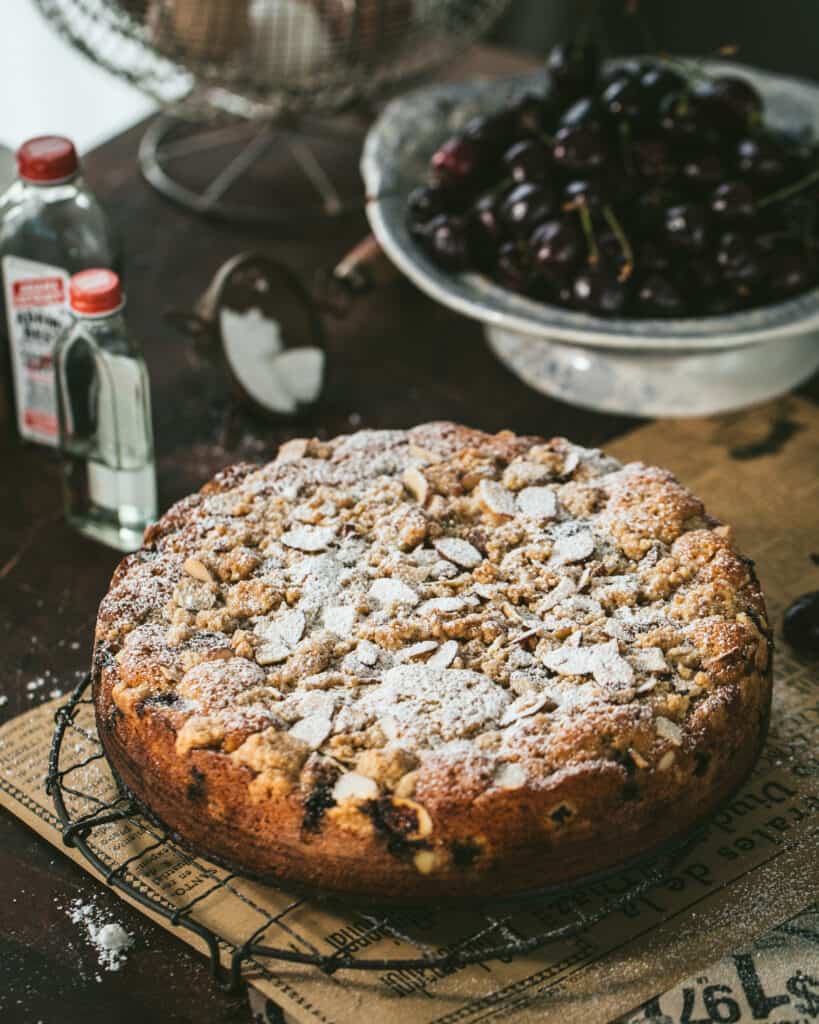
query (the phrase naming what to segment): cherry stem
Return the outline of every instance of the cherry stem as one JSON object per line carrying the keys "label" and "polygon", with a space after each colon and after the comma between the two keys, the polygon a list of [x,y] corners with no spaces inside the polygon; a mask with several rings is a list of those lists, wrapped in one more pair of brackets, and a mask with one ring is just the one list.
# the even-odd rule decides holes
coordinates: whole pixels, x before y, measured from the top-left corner
{"label": "cherry stem", "polygon": [[596,266],[599,261],[599,251],[594,232],[591,215],[588,206],[584,197],[580,197],[576,202],[575,208],[578,213],[585,238],[588,252],[587,261],[589,265]]}
{"label": "cherry stem", "polygon": [[623,265],[618,274],[618,282],[625,283],[630,277],[634,268],[634,253],[630,242],[620,222],[611,206],[607,204],[602,207],[603,216],[611,229],[620,246],[624,261]]}
{"label": "cherry stem", "polygon": [[576,56],[581,54],[583,48],[591,37],[596,25],[599,14],[599,0],[591,0],[586,5],[585,15],[582,20],[579,32],[577,34],[575,45],[573,48]]}
{"label": "cherry stem", "polygon": [[627,173],[634,174],[634,166],[631,146],[632,136],[631,125],[626,121],[621,121],[619,125],[619,131],[623,160]]}
{"label": "cherry stem", "polygon": [[802,178],[791,184],[763,198],[756,203],[756,208],[761,209],[773,203],[789,197],[803,190],[811,184],[815,182],[819,181],[819,167]]}

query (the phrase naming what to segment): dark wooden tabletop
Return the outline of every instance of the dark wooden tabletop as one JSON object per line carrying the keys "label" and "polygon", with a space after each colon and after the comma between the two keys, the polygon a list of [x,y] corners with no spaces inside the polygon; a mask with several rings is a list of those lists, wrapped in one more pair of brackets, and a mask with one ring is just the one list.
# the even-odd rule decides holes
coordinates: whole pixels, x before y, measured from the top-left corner
{"label": "dark wooden tabletop", "polygon": [[[366,232],[363,213],[309,231],[296,226],[289,237],[202,220],[169,204],[140,179],[135,153],[145,126],[138,126],[104,145],[85,160],[86,175],[125,239],[129,324],[143,344],[151,377],[161,507],[197,488],[220,467],[240,458],[265,459],[290,435],[332,436],[359,427],[403,427],[429,419],[449,418],[490,430],[504,428],[549,435],[561,432],[584,444],[600,444],[636,421],[587,412],[546,399],[523,385],[488,353],[480,326],[435,304],[402,279],[360,301],[343,321],[327,320],[328,378],[324,398],[308,419],[282,427],[231,409],[223,374],[195,357],[189,343],[164,322],[167,308],[190,308],[222,262],[238,251],[254,247],[285,262],[307,282],[349,250]],[[246,997],[222,997],[211,984],[203,960],[127,906],[5,812],[0,812],[0,1016],[6,1024],[44,1022],[227,1022],[248,1020]],[[12,442],[7,422],[0,438],[0,608],[2,612],[0,690],[9,700],[0,710],[2,722],[28,709],[54,687],[68,689],[88,663],[97,607],[119,555],[74,533],[62,521],[58,460],[51,451]],[[93,951],[64,911],[73,898],[93,895],[137,938],[125,968],[116,973],[99,972]],[[480,50],[450,73],[505,73],[519,65],[510,55]],[[48,674],[46,684],[32,694],[25,684]],[[255,174],[254,188],[265,188],[264,173]]]}

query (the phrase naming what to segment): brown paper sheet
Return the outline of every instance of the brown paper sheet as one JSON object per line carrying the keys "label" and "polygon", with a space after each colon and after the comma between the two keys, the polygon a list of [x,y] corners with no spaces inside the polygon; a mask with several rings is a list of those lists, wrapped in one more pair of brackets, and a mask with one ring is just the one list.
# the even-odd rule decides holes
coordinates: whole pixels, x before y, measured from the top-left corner
{"label": "brown paper sheet", "polygon": [[[819,892],[819,690],[817,665],[799,661],[781,644],[776,657],[776,698],[769,742],[750,780],[728,807],[715,817],[705,837],[666,882],[575,938],[508,962],[492,961],[450,972],[401,970],[372,974],[344,971],[328,977],[311,967],[269,961],[254,964],[249,976],[256,991],[282,1008],[287,1021],[344,1024],[381,1019],[400,1024],[475,1024],[498,1020],[591,1024],[621,1015],[808,907]],[[800,592],[819,588],[819,409],[800,400],[789,399],[747,412],[715,419],[658,424],[637,431],[610,448],[622,459],[638,458],[670,467],[705,500],[710,510],[735,525],[740,546],[755,558],[775,623],[788,602]],[[330,952],[357,935],[369,957],[412,955],[412,947],[391,935],[365,936],[368,921],[360,914],[293,898],[274,888],[240,879],[167,845],[152,850],[157,838],[141,819],[94,830],[89,841],[102,862],[113,867],[132,857],[122,873],[128,880],[169,907],[194,907],[195,918],[219,932],[223,961],[271,916],[277,919],[262,934],[267,944]],[[56,846],[60,844],[58,821],[42,784],[56,705],[55,701],[11,721],[0,732],[0,802]],[[434,948],[445,946],[473,924],[468,913],[441,914],[425,906],[406,916],[404,931]],[[73,789],[104,801],[115,796],[111,776],[100,758],[66,777]],[[93,750],[93,719],[86,708],[78,724],[89,736],[73,729],[64,745],[66,763],[76,763]],[[683,1024],[739,1019],[727,1002],[703,1008],[705,982],[697,990],[697,1010],[680,1011]],[[584,889],[578,898],[590,909],[624,883],[618,878]],[[542,926],[542,916],[519,913],[511,924],[523,936]],[[93,798],[72,797],[72,812],[93,811]],[[178,928],[179,937],[204,951],[200,938]],[[548,912],[557,922],[570,910],[560,902]],[[643,1011],[651,1020],[662,1011],[656,1002]],[[74,850],[65,853],[86,866]],[[149,912],[164,928],[174,927]]]}

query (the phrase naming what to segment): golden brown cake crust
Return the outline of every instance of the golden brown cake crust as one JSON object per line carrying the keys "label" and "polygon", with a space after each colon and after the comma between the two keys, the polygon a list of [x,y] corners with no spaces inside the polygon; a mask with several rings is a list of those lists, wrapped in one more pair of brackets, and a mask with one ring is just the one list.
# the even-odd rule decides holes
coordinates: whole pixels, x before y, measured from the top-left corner
{"label": "golden brown cake crust", "polygon": [[236,465],[172,508],[146,535],[144,548],[121,561],[99,611],[94,661],[94,692],[100,735],[113,766],[138,799],[194,848],[249,871],[293,883],[398,903],[425,898],[489,897],[569,881],[620,863],[690,828],[732,792],[748,774],[764,738],[771,697],[770,635],[761,593],[750,563],[734,550],[729,529],[705,514],[702,503],[663,469],[617,461],[563,440],[482,433],[445,422],[406,431],[362,432],[330,441],[292,440],[268,466]]}

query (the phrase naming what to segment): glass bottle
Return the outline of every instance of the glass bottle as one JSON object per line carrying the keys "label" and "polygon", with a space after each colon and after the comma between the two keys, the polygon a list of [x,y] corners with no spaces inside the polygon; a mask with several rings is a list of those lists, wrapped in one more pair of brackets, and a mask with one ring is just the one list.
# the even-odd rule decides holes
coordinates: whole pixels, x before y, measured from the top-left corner
{"label": "glass bottle", "polygon": [[60,447],[62,454],[66,519],[81,532],[121,551],[133,551],[141,545],[144,528],[157,518],[157,500],[148,372],[137,343],[128,335],[123,314],[124,300],[118,275],[105,269],[92,269],[72,276],[69,286],[70,307],[75,321],[58,339],[55,351]]}
{"label": "glass bottle", "polygon": [[104,212],[81,178],[76,151],[70,140],[57,136],[43,136],[28,140],[17,152],[18,178],[0,198],[0,335],[5,335],[5,354],[0,363],[6,381],[5,400],[13,414],[1,418],[15,421],[21,439],[54,446],[58,443],[56,388],[53,369],[53,346],[68,322],[68,281],[72,273],[95,267],[118,268],[117,244]]}

